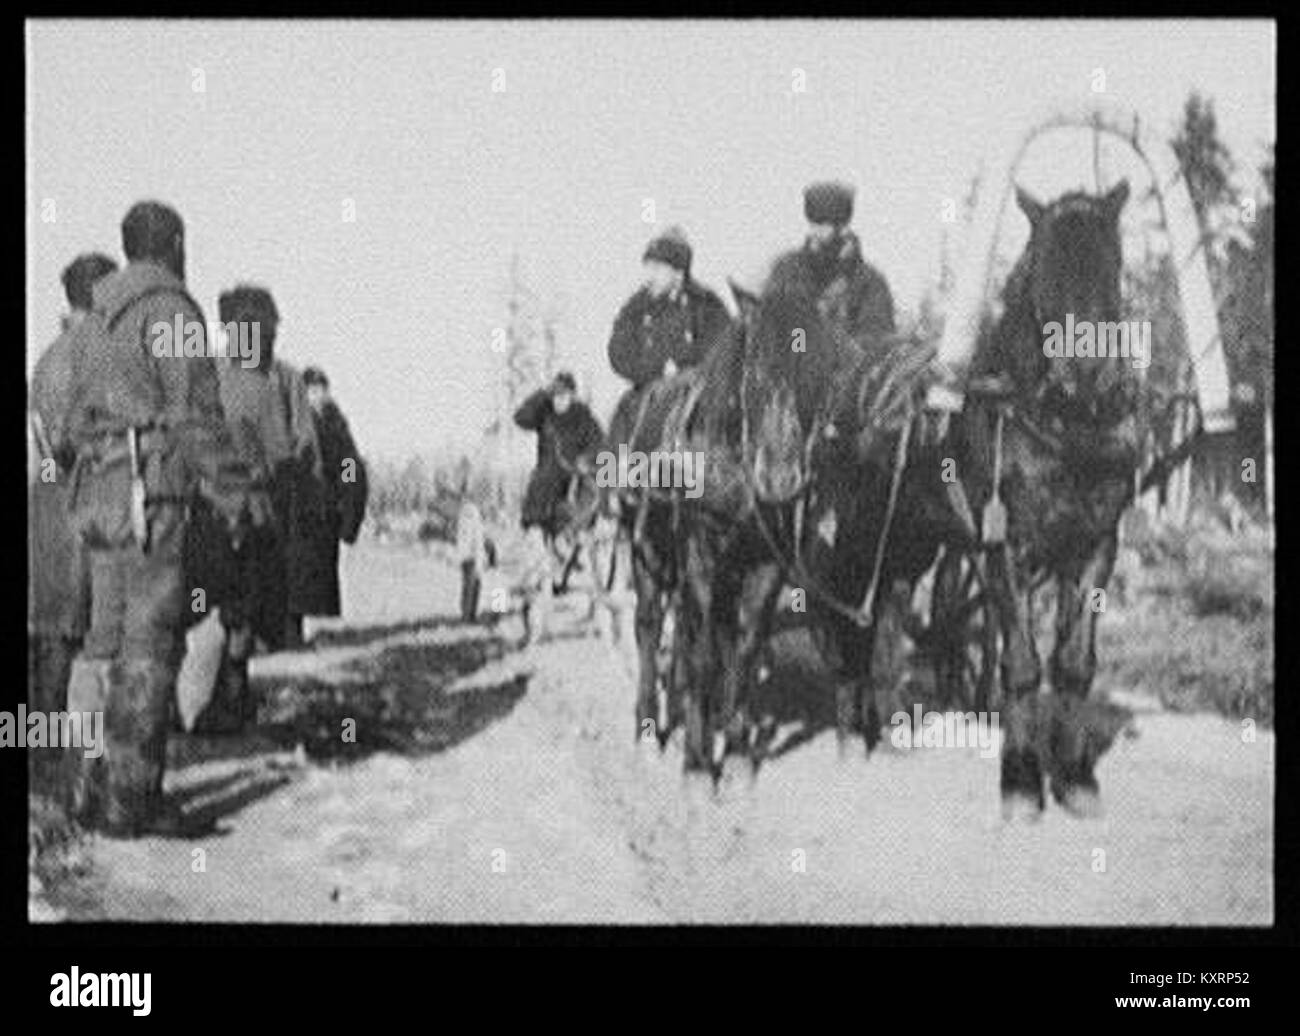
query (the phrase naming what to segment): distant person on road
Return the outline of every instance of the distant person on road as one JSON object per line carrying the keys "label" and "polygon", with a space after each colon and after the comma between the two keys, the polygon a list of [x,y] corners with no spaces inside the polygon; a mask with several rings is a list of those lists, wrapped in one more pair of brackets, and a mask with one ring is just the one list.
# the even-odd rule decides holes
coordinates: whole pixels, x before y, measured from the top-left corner
{"label": "distant person on road", "polygon": [[564,370],[556,375],[551,384],[527,397],[513,417],[520,428],[538,433],[537,462],[528,482],[521,519],[526,535],[523,577],[525,642],[545,639],[556,582],[552,572],[553,559],[547,541],[564,528],[570,517],[570,490],[578,472],[594,465],[595,454],[603,444],[604,432],[588,407],[575,399],[576,383],[571,374]]}
{"label": "distant person on road", "polygon": [[603,441],[603,431],[589,408],[575,398],[576,381],[568,371],[557,374],[549,386],[530,395],[515,412],[514,420],[521,429],[537,432],[537,461],[526,491],[521,522],[526,530],[536,528],[547,534],[553,534],[563,525],[569,487],[579,468],[592,462]]}
{"label": "distant person on road", "polygon": [[482,584],[482,572],[488,566],[486,529],[482,514],[478,506],[462,492],[462,502],[457,519],[456,542],[456,553],[461,570],[460,617],[463,622],[472,623],[477,621],[478,605]]}

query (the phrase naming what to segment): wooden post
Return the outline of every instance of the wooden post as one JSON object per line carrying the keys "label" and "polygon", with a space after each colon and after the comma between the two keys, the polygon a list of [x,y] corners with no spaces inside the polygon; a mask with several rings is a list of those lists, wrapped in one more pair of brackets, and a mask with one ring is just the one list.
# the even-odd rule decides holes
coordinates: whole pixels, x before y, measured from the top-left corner
{"label": "wooden post", "polygon": [[[1188,520],[1191,494],[1193,457],[1189,456],[1178,468],[1174,474],[1171,484],[1170,510],[1173,524],[1178,528],[1184,528]],[[1177,420],[1178,434],[1175,442],[1182,442],[1191,433],[1194,421],[1192,407],[1188,400],[1179,407]],[[1179,381],[1179,391],[1185,395],[1192,387],[1188,369],[1184,364]]]}
{"label": "wooden post", "polygon": [[1265,461],[1264,466],[1265,500],[1266,517],[1271,527],[1274,522],[1274,489],[1275,483],[1274,466],[1273,424],[1270,387],[1265,393],[1264,430]]}

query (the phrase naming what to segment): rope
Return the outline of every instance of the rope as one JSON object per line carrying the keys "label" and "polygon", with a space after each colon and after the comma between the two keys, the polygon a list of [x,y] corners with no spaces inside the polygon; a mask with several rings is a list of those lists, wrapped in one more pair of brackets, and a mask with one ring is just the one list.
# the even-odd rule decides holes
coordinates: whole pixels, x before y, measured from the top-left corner
{"label": "rope", "polygon": [[900,435],[899,444],[896,454],[885,518],[881,532],[878,538],[876,554],[871,581],[860,609],[862,616],[867,619],[873,614],[876,595],[883,566],[885,545],[888,538],[895,510],[905,464],[912,426],[914,422],[914,415],[910,413]]}

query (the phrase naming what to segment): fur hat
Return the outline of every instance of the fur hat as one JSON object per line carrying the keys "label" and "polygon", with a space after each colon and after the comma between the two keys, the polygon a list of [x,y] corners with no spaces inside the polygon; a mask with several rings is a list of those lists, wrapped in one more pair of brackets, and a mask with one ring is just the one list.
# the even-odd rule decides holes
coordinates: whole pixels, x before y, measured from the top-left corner
{"label": "fur hat", "polygon": [[811,184],[804,190],[804,214],[811,224],[842,226],[850,222],[853,212],[855,189],[850,185],[839,182],[829,181]]}
{"label": "fur hat", "polygon": [[657,261],[662,262],[688,275],[694,253],[683,231],[678,227],[671,227],[650,241],[643,255],[643,261]]}
{"label": "fur hat", "polygon": [[171,207],[157,201],[142,201],[132,206],[124,218],[121,225],[123,248],[128,260],[153,259],[167,255],[177,239],[183,240],[184,226],[179,213]]}
{"label": "fur hat", "polygon": [[219,316],[221,323],[242,322],[279,321],[279,315],[271,294],[267,289],[255,285],[243,284],[221,294],[218,301]]}
{"label": "fur hat", "polygon": [[552,380],[551,387],[553,392],[563,391],[576,392],[576,381],[573,375],[567,371],[559,371]]}
{"label": "fur hat", "polygon": [[75,258],[62,272],[61,278],[69,304],[75,309],[88,310],[92,308],[92,287],[95,282],[118,269],[117,263],[109,257],[99,253],[86,253]]}

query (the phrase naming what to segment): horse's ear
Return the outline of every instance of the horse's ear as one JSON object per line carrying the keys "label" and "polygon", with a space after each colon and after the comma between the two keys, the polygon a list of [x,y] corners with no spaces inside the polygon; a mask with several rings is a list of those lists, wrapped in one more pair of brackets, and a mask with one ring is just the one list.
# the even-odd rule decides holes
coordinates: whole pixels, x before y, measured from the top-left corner
{"label": "horse's ear", "polygon": [[1045,206],[1017,184],[1016,191],[1016,198],[1018,206],[1025,214],[1032,225],[1036,225],[1045,211]]}
{"label": "horse's ear", "polygon": [[1128,199],[1130,190],[1127,179],[1123,179],[1104,196],[1104,201],[1107,211],[1112,218],[1117,217]]}
{"label": "horse's ear", "polygon": [[752,291],[734,279],[728,278],[728,285],[736,302],[741,323],[748,327],[751,323],[758,307],[758,296]]}

